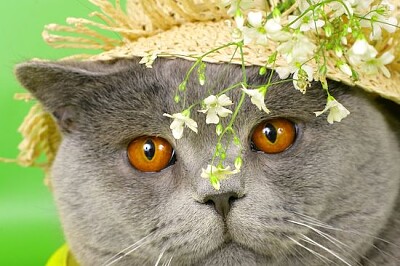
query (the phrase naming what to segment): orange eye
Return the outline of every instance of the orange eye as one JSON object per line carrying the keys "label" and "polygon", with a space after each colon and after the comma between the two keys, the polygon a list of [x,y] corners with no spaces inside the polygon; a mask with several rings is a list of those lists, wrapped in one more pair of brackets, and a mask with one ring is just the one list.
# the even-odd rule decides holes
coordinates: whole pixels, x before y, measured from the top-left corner
{"label": "orange eye", "polygon": [[128,158],[132,166],[138,170],[144,172],[158,172],[165,168],[171,164],[174,158],[174,154],[172,146],[165,139],[158,137],[143,136],[135,139],[130,143],[127,150],[128,152]]}
{"label": "orange eye", "polygon": [[292,145],[295,139],[296,135],[296,129],[294,124],[288,120],[280,118],[276,119],[273,119],[259,124],[255,129],[252,134],[251,140],[257,150],[262,151],[266,153],[271,154],[279,153],[284,151]]}

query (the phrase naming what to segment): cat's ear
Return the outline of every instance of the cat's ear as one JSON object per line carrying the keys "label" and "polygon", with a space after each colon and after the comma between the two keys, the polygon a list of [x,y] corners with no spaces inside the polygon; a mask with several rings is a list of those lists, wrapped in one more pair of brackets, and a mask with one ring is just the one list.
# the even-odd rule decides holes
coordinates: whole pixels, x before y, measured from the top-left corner
{"label": "cat's ear", "polygon": [[36,61],[32,61],[18,64],[15,69],[15,73],[18,80],[22,85],[24,87],[31,92],[33,96],[37,99],[47,108],[52,111],[62,105],[67,105],[72,102],[84,88],[87,83],[102,75],[102,73],[96,63],[78,62],[58,62]]}
{"label": "cat's ear", "polygon": [[105,74],[96,63],[80,62],[57,62],[32,61],[18,64],[15,69],[16,76],[19,81],[35,98],[39,100],[48,112],[52,113],[62,130],[66,132],[73,130],[75,121],[79,112],[76,107],[80,97],[84,97],[84,92],[88,85]]}

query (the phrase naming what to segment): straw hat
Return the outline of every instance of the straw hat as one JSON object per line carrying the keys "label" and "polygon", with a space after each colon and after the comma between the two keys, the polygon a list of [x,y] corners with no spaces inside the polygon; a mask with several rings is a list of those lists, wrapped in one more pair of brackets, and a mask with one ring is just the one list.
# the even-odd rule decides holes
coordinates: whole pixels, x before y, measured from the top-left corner
{"label": "straw hat", "polygon": [[[213,63],[226,63],[243,64],[239,53],[235,53],[235,46],[226,45],[232,43],[232,33],[238,30],[233,19],[237,14],[232,13],[238,4],[237,0],[228,1],[206,0],[126,0],[126,9],[122,8],[119,0],[89,0],[93,4],[101,10],[90,14],[91,19],[75,18],[67,18],[67,25],[50,24],[45,27],[43,38],[53,47],[84,48],[102,50],[98,55],[77,55],[73,57],[88,60],[107,60],[121,58],[141,57],[143,63],[149,66],[156,57],[181,58],[194,61],[201,57],[203,61]],[[382,68],[387,71],[375,71],[372,75],[359,66],[352,66],[359,76],[357,81],[336,66],[341,57],[332,50],[326,52],[327,77],[350,85],[354,85],[400,104],[400,30],[389,32],[382,30],[381,39],[369,42],[376,53],[376,59],[390,51],[392,60]],[[25,166],[39,166],[48,173],[58,147],[61,137],[51,116],[38,104],[33,107],[20,128],[24,139],[20,146],[21,153],[16,160],[2,160],[13,161]],[[261,11],[270,13],[283,5],[288,4],[282,11],[281,18],[287,24],[289,15],[296,14],[306,0],[242,0],[239,5],[248,3],[252,8],[242,13],[245,18],[250,11]],[[267,66],[268,57],[277,50],[279,42],[268,42],[266,46],[252,43],[243,46],[244,65]],[[396,25],[400,18],[400,2],[393,0],[354,0],[345,2],[357,3],[361,6],[366,3],[371,5],[385,3],[393,8],[391,16]],[[347,52],[356,43],[356,38],[349,37],[342,45]],[[275,66],[287,67],[287,62],[281,57],[277,57]],[[40,164],[36,163],[43,152],[47,156],[47,162]],[[371,28],[361,28],[366,37],[371,34]],[[306,35],[317,44],[316,37],[311,34]],[[315,62],[306,62],[314,67],[318,67]],[[225,47],[222,49],[213,50],[218,47]],[[24,100],[32,96],[24,96]]]}
{"label": "straw hat", "polygon": [[[105,51],[98,55],[85,57],[91,60],[105,60],[118,58],[162,56],[172,58],[178,57],[193,60],[215,48],[225,45],[232,41],[232,32],[235,27],[222,2],[229,1],[207,0],[126,0],[126,12],[122,8],[119,0],[113,5],[111,0],[88,0],[101,9],[101,12],[94,12],[89,15],[100,19],[102,23],[96,22],[97,19],[67,18],[67,26],[51,24],[46,26],[42,36],[52,46],[57,48],[64,47],[98,49]],[[357,86],[400,104],[400,31],[396,31],[393,35],[384,32],[381,40],[372,42],[379,55],[389,50],[396,57],[387,67],[392,75],[389,79],[381,72],[370,75],[365,74],[362,69],[355,68],[359,74],[360,78],[357,82],[334,66],[338,59],[332,51],[328,55],[328,78],[348,84]],[[275,51],[277,46],[273,41],[265,45],[259,45],[251,44],[244,47],[245,65],[265,66],[269,55]],[[234,47],[229,47],[210,54],[202,61],[214,63],[232,63],[241,64],[240,55],[236,55],[233,59]],[[293,3],[283,14],[283,18],[296,10],[298,1],[264,0],[246,1],[241,2],[252,2],[252,8],[256,10],[272,11],[276,7],[283,2]],[[400,1],[389,0],[394,8],[392,16],[400,18]],[[104,34],[104,30],[118,33],[122,38],[121,40],[108,37]],[[57,32],[77,33],[79,35],[72,36],[58,35]],[[286,65],[283,61],[278,58],[275,66]],[[355,40],[349,40],[348,48]],[[374,1],[378,3],[383,1]]]}

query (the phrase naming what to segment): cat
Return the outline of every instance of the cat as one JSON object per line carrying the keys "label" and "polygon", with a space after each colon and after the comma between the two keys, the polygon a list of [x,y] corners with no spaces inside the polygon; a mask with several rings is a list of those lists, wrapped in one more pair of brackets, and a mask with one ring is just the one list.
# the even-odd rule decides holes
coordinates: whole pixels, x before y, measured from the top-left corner
{"label": "cat", "polygon": [[[202,169],[209,164],[216,145],[215,127],[205,124],[205,114],[193,110],[190,116],[198,122],[198,134],[186,129],[181,140],[175,140],[169,127],[172,120],[162,115],[181,112],[181,105],[174,102],[175,92],[193,63],[182,59],[157,59],[151,68],[147,68],[135,58],[100,62],[45,62],[33,61],[20,64],[16,69],[17,78],[54,116],[63,135],[63,140],[52,168],[52,184],[54,196],[67,242],[80,265],[282,265],[400,265],[400,138],[399,107],[393,103],[368,94],[360,89],[329,81],[331,94],[352,113],[340,123],[329,124],[323,116],[317,118],[313,112],[324,109],[327,94],[314,82],[304,95],[294,89],[291,82],[273,86],[268,91],[265,102],[271,113],[267,114],[259,110],[246,98],[234,126],[243,146],[242,152],[243,164],[240,172],[221,182],[221,188],[218,192],[201,176]],[[130,164],[127,152],[128,143],[140,136],[155,136],[164,138],[174,149],[173,158],[163,170],[156,172],[141,172]],[[268,155],[253,146],[251,135],[257,125],[277,118],[289,121],[294,124],[296,136],[293,144],[282,152]],[[187,84],[187,103],[191,104],[205,98],[209,90],[214,93],[242,80],[241,66],[206,64],[206,84],[202,87],[194,76]],[[267,77],[258,74],[258,67],[246,67],[248,84],[263,84]],[[232,143],[227,150],[227,162],[232,162],[240,150]],[[239,99],[239,89],[227,94],[233,99]]]}

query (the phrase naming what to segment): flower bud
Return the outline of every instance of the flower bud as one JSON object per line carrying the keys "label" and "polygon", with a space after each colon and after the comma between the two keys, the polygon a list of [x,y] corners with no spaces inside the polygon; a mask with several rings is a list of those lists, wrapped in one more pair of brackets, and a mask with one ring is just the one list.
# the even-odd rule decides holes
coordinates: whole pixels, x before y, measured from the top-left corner
{"label": "flower bud", "polygon": [[238,170],[240,170],[242,166],[243,162],[241,157],[239,156],[235,159],[234,164],[235,168]]}
{"label": "flower bud", "polygon": [[333,28],[331,24],[327,24],[324,28],[325,36],[329,38],[332,34],[333,32]]}
{"label": "flower bud", "polygon": [[276,60],[277,56],[277,52],[274,52],[273,54],[268,57],[268,64],[273,64]]}
{"label": "flower bud", "polygon": [[236,24],[236,25],[238,29],[242,29],[244,24],[244,18],[242,12],[241,13],[240,9],[237,9],[234,17]]}
{"label": "flower bud", "polygon": [[189,117],[190,117],[190,110],[189,109],[185,109],[185,110],[181,112],[184,116]]}
{"label": "flower bud", "polygon": [[226,154],[224,151],[223,154],[222,152],[220,156],[221,160],[225,160],[226,158]]}
{"label": "flower bud", "polygon": [[203,74],[199,74],[198,79],[199,79],[199,83],[202,87],[205,83],[205,75]]}
{"label": "flower bud", "polygon": [[211,173],[210,179],[210,181],[211,185],[215,188],[213,189],[219,190],[220,188],[220,183],[217,176],[212,174]]}
{"label": "flower bud", "polygon": [[339,61],[338,64],[339,69],[344,73],[349,76],[352,76],[352,70],[348,64],[341,61]]}
{"label": "flower bud", "polygon": [[278,8],[274,8],[273,13],[273,18],[275,19],[279,19],[281,17],[281,13],[279,9]]}
{"label": "flower bud", "polygon": [[265,75],[267,71],[266,68],[267,67],[261,67],[259,70],[259,75]]}
{"label": "flower bud", "polygon": [[233,142],[236,146],[240,146],[241,144],[240,140],[236,135],[233,139]]}
{"label": "flower bud", "polygon": [[217,151],[223,151],[223,147],[221,143],[217,143],[216,148]]}
{"label": "flower bud", "polygon": [[340,58],[343,56],[343,50],[340,46],[336,46],[334,49],[336,56]]}
{"label": "flower bud", "polygon": [[219,123],[216,127],[216,133],[219,137],[222,133],[223,131],[223,126],[220,124]]}
{"label": "flower bud", "polygon": [[186,89],[187,82],[186,81],[182,81],[184,82],[180,83],[178,87],[179,91],[185,91]]}

